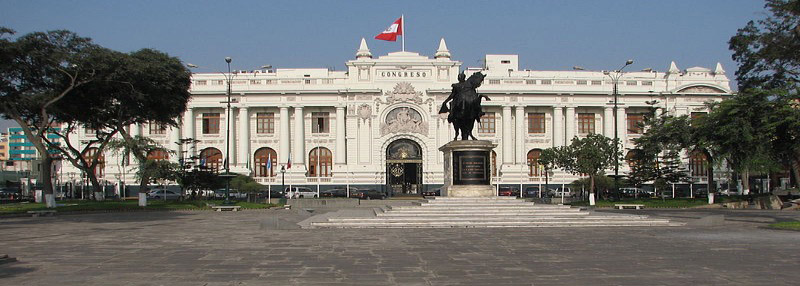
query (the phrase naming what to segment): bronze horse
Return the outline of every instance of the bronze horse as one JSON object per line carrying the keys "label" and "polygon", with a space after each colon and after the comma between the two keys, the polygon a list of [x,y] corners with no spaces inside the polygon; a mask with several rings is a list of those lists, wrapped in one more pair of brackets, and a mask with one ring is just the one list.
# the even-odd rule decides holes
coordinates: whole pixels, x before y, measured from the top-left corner
{"label": "bronze horse", "polygon": [[[480,122],[480,117],[484,115],[481,109],[481,99],[491,100],[486,95],[478,94],[476,90],[480,86],[486,76],[478,71],[469,77],[468,79],[464,80],[465,76],[462,72],[458,77],[459,82],[452,85],[452,91],[449,97],[443,103],[439,113],[445,113],[449,112],[448,118],[448,122],[452,123],[456,132],[456,137],[452,140],[457,140],[460,133],[462,140],[477,140],[472,133],[475,122]],[[452,100],[449,110],[446,104]]]}

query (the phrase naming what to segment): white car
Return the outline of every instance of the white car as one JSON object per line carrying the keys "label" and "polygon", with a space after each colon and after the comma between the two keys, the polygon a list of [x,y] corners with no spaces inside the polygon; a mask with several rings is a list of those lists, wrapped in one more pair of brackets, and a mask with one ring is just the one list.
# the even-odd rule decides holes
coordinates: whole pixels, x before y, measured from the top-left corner
{"label": "white car", "polygon": [[562,197],[570,197],[574,197],[575,195],[569,187],[568,187],[563,190],[561,188],[555,189],[550,189],[547,194],[551,197],[557,197],[555,198]]}
{"label": "white car", "polygon": [[158,199],[175,200],[180,199],[181,195],[175,192],[169,190],[161,189],[152,189],[154,190],[150,190],[147,194],[147,197],[153,199]]}
{"label": "white car", "polygon": [[317,198],[317,192],[305,187],[291,187],[291,189],[287,187],[285,191],[286,197],[287,198],[293,199],[300,198]]}

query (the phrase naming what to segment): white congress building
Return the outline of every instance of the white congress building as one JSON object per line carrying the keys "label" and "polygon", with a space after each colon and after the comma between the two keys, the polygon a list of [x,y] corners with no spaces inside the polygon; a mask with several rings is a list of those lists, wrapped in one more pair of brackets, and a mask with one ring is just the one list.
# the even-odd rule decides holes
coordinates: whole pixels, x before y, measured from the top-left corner
{"label": "white congress building", "polygon": [[[180,157],[199,156],[207,166],[222,170],[226,148],[226,133],[230,126],[230,171],[253,176],[258,182],[277,188],[282,184],[324,189],[349,186],[383,189],[393,195],[418,194],[422,191],[437,188],[443,184],[443,154],[437,149],[454,138],[454,131],[444,115],[436,114],[462,69],[468,75],[480,71],[488,75],[478,91],[492,99],[483,103],[486,114],[474,131],[475,137],[497,143],[492,159],[495,185],[539,185],[545,182],[543,171],[533,162],[542,149],[568,144],[572,138],[597,132],[613,139],[615,124],[627,152],[633,147],[632,140],[643,133],[638,126],[649,106],[646,102],[657,100],[660,111],[681,115],[696,115],[706,112],[705,102],[731,96],[729,80],[719,63],[713,70],[696,66],[681,71],[673,61],[666,72],[651,70],[614,72],[575,70],[559,71],[539,71],[518,68],[518,55],[486,55],[483,68],[463,68],[461,62],[453,60],[443,38],[431,58],[414,52],[394,52],[375,58],[363,38],[354,58],[346,63],[347,71],[336,71],[324,68],[236,71],[231,74],[231,115],[226,114],[228,78],[222,73],[193,73],[190,101],[179,128],[165,128],[155,125],[132,126],[132,133],[150,137],[175,153],[157,152],[149,156],[177,161]],[[124,180],[129,185],[136,185],[132,167],[122,168],[120,159],[108,152],[104,153],[101,179],[111,184]],[[701,154],[685,154],[685,163],[699,184],[706,181],[705,157]],[[550,177],[550,184],[570,183],[579,177],[556,170]],[[618,115],[614,121],[613,83],[618,82]],[[196,144],[177,144],[183,137],[199,140]],[[621,175],[629,170],[622,161]],[[267,160],[272,159],[272,169],[267,169]],[[78,172],[65,166],[65,173]],[[79,133],[76,140],[88,135]],[[291,169],[286,166],[291,156]]]}

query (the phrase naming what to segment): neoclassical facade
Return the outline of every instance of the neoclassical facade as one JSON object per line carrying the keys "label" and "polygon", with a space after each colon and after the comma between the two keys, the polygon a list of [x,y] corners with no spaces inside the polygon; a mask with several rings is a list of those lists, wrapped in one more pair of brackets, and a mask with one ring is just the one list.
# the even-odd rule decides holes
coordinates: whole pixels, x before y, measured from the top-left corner
{"label": "neoclassical facade", "polygon": [[[488,75],[478,91],[492,99],[483,103],[486,114],[474,131],[475,136],[498,144],[493,157],[494,184],[533,185],[544,183],[544,173],[534,162],[541,149],[569,144],[572,138],[597,133],[613,138],[615,127],[627,150],[633,147],[631,140],[643,132],[638,126],[649,106],[647,102],[657,100],[659,111],[682,115],[698,115],[707,111],[704,102],[721,99],[732,94],[725,72],[719,63],[714,70],[698,67],[680,70],[673,61],[666,72],[648,70],[623,73],[579,70],[559,71],[519,70],[517,55],[486,55],[483,68],[461,68],[463,63],[453,60],[443,38],[432,58],[412,52],[395,52],[374,58],[363,39],[354,59],[346,63],[347,71],[323,69],[289,69],[238,71],[230,74],[232,100],[230,114],[226,110],[228,77],[219,73],[197,73],[193,75],[190,101],[179,128],[165,128],[155,125],[132,126],[132,132],[153,138],[172,151],[150,156],[178,161],[179,157],[199,156],[199,164],[221,169],[227,152],[231,171],[252,176],[261,183],[279,187],[281,183],[326,188],[349,185],[384,189],[394,194],[414,194],[443,184],[443,157],[438,148],[453,139],[455,133],[443,114],[437,114],[441,103],[448,95],[461,70],[468,74],[479,71]],[[134,180],[131,170],[125,170],[112,154],[104,154],[103,179],[112,182],[124,180],[131,184]],[[702,154],[685,154],[687,166],[702,184],[705,165]],[[552,184],[569,183],[578,177],[557,170],[549,177]],[[618,76],[618,113],[614,121],[613,76]],[[178,144],[184,138],[197,139],[196,143]],[[628,172],[624,161],[620,173]],[[225,144],[229,128],[231,141]]]}

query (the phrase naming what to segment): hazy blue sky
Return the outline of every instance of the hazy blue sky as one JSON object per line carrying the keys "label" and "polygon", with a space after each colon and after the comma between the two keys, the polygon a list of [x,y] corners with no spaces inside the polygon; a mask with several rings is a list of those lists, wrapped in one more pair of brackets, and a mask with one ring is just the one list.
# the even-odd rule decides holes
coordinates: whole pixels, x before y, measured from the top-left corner
{"label": "hazy blue sky", "polygon": [[400,43],[373,40],[375,36],[401,15],[405,13],[406,50],[432,56],[441,37],[445,38],[455,60],[463,61],[464,66],[477,66],[485,54],[519,54],[521,69],[550,70],[567,70],[576,65],[592,70],[616,69],[628,59],[636,60],[630,70],[648,68],[664,71],[673,59],[681,69],[696,66],[712,67],[720,61],[731,78],[737,68],[730,58],[727,41],[747,21],[764,17],[763,1],[752,0],[596,1],[376,1],[192,1],[162,0],[153,1],[73,0],[0,0],[0,25],[14,29],[20,34],[57,29],[67,29],[95,40],[98,44],[121,51],[132,51],[144,48],[157,49],[202,67],[202,73],[225,70],[224,56],[233,57],[232,69],[253,69],[269,64],[277,68],[331,68],[343,70],[345,61],[353,58],[361,38],[365,37],[374,56],[400,50]]}

